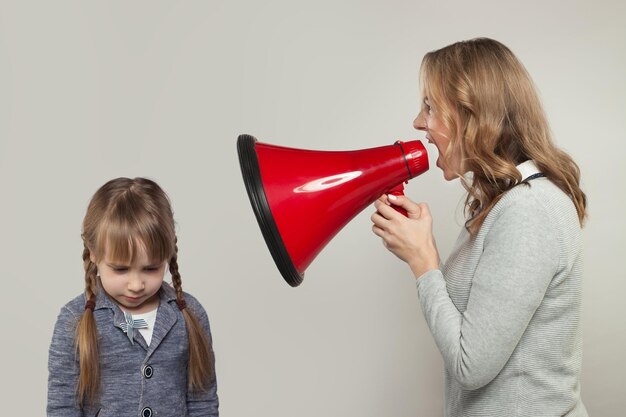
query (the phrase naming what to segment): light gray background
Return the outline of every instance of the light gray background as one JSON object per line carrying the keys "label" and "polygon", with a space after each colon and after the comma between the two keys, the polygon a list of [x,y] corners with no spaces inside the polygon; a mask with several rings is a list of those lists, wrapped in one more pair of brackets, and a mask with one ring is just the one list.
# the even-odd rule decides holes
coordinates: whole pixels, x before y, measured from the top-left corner
{"label": "light gray background", "polygon": [[[583,398],[592,416],[623,416],[626,339],[623,308],[626,188],[623,181],[626,121],[626,8],[623,1],[382,1],[225,1],[1,1],[0,6],[0,252],[3,278],[0,404],[4,415],[43,416],[46,402],[47,348],[60,306],[82,291],[80,224],[90,195],[107,180],[119,176],[146,176],[156,179],[171,196],[179,226],[180,261],[184,287],[202,301],[212,318],[222,416],[438,416],[442,408],[442,363],[421,314],[410,272],[371,234],[368,209],[355,218],[311,265],[301,286],[293,290],[279,277],[253,216],[241,178],[235,144],[238,134],[251,133],[261,141],[299,148],[349,150],[390,144],[399,139],[424,138],[410,125],[419,108],[418,69],[423,53],[462,39],[485,35],[503,41],[523,60],[538,85],[557,140],[580,164],[591,213],[584,233],[586,254],[583,315],[584,343]],[[408,185],[407,195],[431,203],[439,247],[445,258],[462,224],[462,189],[458,182],[446,183],[435,168]]]}

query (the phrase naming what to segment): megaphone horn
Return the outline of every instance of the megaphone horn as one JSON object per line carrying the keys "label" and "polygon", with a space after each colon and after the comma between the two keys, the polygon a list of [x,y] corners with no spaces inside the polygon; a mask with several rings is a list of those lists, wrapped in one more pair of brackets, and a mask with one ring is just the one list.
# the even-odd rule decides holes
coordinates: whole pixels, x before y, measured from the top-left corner
{"label": "megaphone horn", "polygon": [[249,135],[239,135],[237,143],[239,161],[247,193],[261,231],[276,265],[287,283],[295,288],[303,281],[305,270],[324,247],[349,221],[384,193],[402,194],[403,183],[427,171],[429,166],[427,152],[421,141],[396,142],[392,145],[353,151],[319,151],[290,148],[263,143]]}

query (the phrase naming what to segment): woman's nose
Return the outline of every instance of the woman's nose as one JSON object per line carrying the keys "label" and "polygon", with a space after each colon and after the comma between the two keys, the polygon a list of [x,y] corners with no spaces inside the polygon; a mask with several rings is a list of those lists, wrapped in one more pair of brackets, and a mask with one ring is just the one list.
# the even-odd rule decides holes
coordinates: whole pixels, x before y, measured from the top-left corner
{"label": "woman's nose", "polygon": [[415,119],[413,123],[414,129],[423,131],[427,130],[427,125],[425,116],[423,111],[420,111],[420,112]]}

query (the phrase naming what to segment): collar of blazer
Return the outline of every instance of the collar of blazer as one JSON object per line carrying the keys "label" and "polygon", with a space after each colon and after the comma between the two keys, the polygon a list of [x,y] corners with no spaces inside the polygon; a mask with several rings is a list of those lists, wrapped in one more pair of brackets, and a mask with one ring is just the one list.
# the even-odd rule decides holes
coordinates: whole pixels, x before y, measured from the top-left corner
{"label": "collar of blazer", "polygon": [[[172,286],[164,281],[159,291],[160,301],[158,309],[157,317],[153,331],[152,339],[149,348],[141,335],[137,331],[133,339],[143,348],[148,351],[148,355],[153,352],[177,321],[180,310],[176,304],[176,293]],[[122,331],[121,323],[125,322],[124,313],[114,301],[106,294],[98,279],[98,291],[94,311],[109,309],[113,311],[113,325]]]}

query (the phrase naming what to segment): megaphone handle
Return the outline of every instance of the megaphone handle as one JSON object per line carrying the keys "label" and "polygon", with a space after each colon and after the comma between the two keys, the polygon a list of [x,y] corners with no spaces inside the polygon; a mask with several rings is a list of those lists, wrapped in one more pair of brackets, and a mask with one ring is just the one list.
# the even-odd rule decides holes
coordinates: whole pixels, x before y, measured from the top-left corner
{"label": "megaphone handle", "polygon": [[[403,183],[401,183],[391,189],[387,194],[389,194],[397,196],[403,196],[404,194],[404,188]],[[398,212],[402,214],[406,217],[408,217],[408,214],[406,210],[399,206],[393,205],[391,206]]]}

